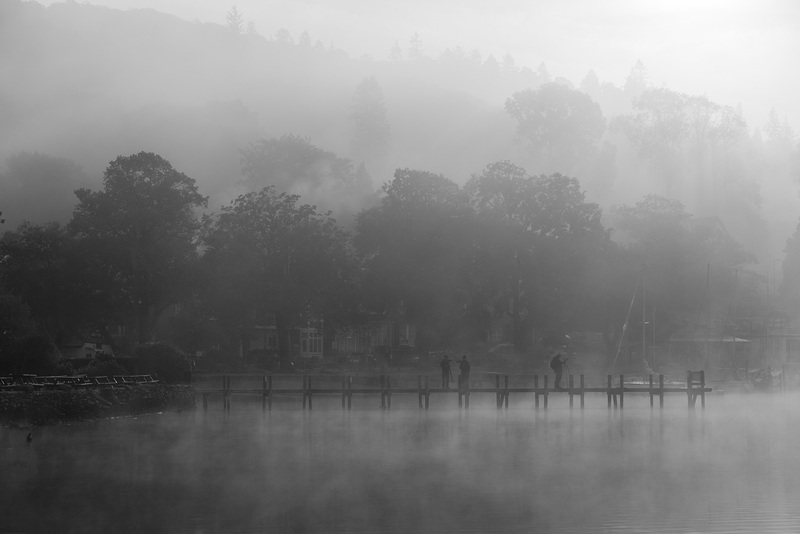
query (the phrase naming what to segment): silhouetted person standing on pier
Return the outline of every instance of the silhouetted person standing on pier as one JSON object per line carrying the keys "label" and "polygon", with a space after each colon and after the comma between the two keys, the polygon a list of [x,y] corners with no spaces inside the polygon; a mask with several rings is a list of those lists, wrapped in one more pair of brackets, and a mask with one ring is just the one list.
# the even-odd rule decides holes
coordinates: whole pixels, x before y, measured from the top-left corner
{"label": "silhouetted person standing on pier", "polygon": [[554,385],[555,389],[561,389],[561,381],[566,360],[562,358],[561,354],[559,353],[554,356],[550,362],[550,367],[555,373],[555,380]]}
{"label": "silhouetted person standing on pier", "polygon": [[450,360],[445,354],[440,362],[441,371],[442,373],[442,389],[448,389],[450,381],[452,378],[452,374],[450,364]]}

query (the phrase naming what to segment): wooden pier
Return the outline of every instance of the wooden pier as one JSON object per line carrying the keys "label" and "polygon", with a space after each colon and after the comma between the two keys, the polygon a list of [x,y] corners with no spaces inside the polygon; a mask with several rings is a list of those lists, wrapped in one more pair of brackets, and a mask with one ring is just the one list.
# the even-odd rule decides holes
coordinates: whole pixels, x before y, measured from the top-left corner
{"label": "wooden pier", "polygon": [[[584,375],[568,375],[567,387],[556,389],[549,387],[549,375],[533,375],[533,387],[509,387],[509,375],[494,374],[494,387],[487,386],[485,379],[471,381],[474,386],[469,383],[447,389],[431,386],[430,375],[416,375],[416,387],[409,387],[408,383],[415,377],[407,375],[387,375],[357,376],[360,381],[377,382],[377,385],[361,384],[354,386],[354,376],[344,375],[338,378],[330,375],[280,375],[281,381],[297,383],[302,378],[301,387],[273,387],[273,375],[258,376],[262,387],[234,389],[231,385],[231,375],[221,375],[222,389],[210,389],[198,387],[198,393],[202,395],[203,410],[207,410],[210,395],[221,395],[224,411],[230,412],[232,396],[260,396],[263,411],[271,410],[276,397],[297,397],[302,399],[302,409],[312,410],[315,396],[340,397],[342,410],[351,410],[353,396],[380,396],[380,408],[391,409],[393,396],[404,395],[417,395],[420,409],[429,410],[432,396],[457,396],[458,408],[469,409],[470,395],[478,393],[495,395],[497,409],[507,409],[512,395],[533,394],[534,408],[547,410],[550,396],[561,394],[568,395],[570,408],[574,408],[575,398],[579,399],[581,409],[585,408],[585,397],[588,392],[606,394],[608,408],[623,408],[626,394],[647,394],[652,408],[657,397],[659,409],[664,407],[664,397],[669,394],[686,394],[688,408],[694,408],[699,397],[701,408],[705,408],[706,394],[712,390],[706,386],[704,371],[687,371],[685,384],[675,384],[665,385],[664,375],[649,375],[648,383],[626,381],[623,374],[618,375],[618,380],[608,374],[605,386],[587,387]],[[251,383],[255,375],[246,375]],[[315,386],[317,380],[323,384],[319,388]],[[397,382],[406,382],[398,387]]]}

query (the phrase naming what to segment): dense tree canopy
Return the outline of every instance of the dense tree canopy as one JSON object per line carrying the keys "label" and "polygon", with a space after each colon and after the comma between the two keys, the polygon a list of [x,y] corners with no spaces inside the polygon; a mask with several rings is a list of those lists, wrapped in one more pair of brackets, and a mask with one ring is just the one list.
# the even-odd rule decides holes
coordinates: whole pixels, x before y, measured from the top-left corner
{"label": "dense tree canopy", "polygon": [[454,340],[461,332],[466,293],[465,278],[470,256],[471,224],[466,198],[458,185],[442,176],[427,172],[408,169],[397,169],[393,180],[385,185],[381,206],[364,211],[358,216],[355,244],[364,261],[364,294],[370,308],[387,318],[404,317],[416,323],[418,328],[417,340],[424,347],[438,347]]}
{"label": "dense tree canopy", "polygon": [[601,108],[587,94],[552,81],[536,89],[530,89],[516,93],[506,101],[505,110],[517,120],[519,136],[531,144],[532,149],[542,155],[552,164],[569,171],[577,160],[586,160],[592,153],[606,129],[606,124]]}
{"label": "dense tree canopy", "polygon": [[529,176],[525,170],[507,162],[497,162],[487,166],[481,175],[473,176],[466,188],[482,222],[482,231],[475,247],[476,278],[483,290],[485,301],[491,303],[495,316],[508,314],[511,318],[517,347],[522,351],[533,341],[528,334],[532,328],[545,331],[564,331],[570,317],[580,306],[577,300],[587,293],[585,270],[591,257],[600,253],[607,236],[600,222],[600,211],[598,205],[586,202],[577,180],[559,175]]}
{"label": "dense tree canopy", "polygon": [[206,292],[211,309],[227,323],[229,329],[245,329],[254,322],[253,312],[259,312],[261,324],[273,316],[278,330],[278,351],[285,362],[290,358],[289,328],[298,327],[324,317],[335,318],[342,305],[349,300],[346,290],[353,274],[347,235],[327,213],[318,213],[314,206],[299,203],[299,196],[276,192],[272,186],[241,196],[223,208],[217,216],[207,219],[204,237],[206,270],[211,275]]}
{"label": "dense tree canopy", "polygon": [[330,210],[338,216],[347,216],[370,202],[372,192],[370,175],[355,170],[351,161],[312,145],[308,139],[293,135],[285,135],[278,138],[260,139],[241,151],[245,188],[252,193],[271,185],[278,191],[299,195],[303,202],[319,206],[325,210]]}
{"label": "dense tree canopy", "polygon": [[197,232],[199,228],[197,209],[206,206],[206,199],[198,193],[194,180],[174,169],[168,161],[153,153],[142,152],[128,157],[119,157],[110,163],[104,174],[103,190],[97,192],[86,189],[76,191],[78,202],[68,229],[84,246],[87,268],[94,270],[99,288],[110,302],[122,309],[136,310],[139,343],[147,341],[152,327],[160,312],[171,304],[175,304],[187,290],[196,257]]}

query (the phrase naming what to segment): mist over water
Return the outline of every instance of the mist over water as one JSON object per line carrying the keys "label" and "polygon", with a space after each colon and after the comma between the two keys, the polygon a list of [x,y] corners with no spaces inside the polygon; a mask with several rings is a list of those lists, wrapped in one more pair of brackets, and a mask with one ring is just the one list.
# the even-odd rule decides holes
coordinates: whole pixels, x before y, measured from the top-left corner
{"label": "mist over water", "polygon": [[793,445],[800,437],[798,397],[713,396],[706,411],[688,411],[681,396],[669,397],[664,410],[650,409],[646,398],[629,398],[624,410],[606,410],[604,398],[589,396],[586,410],[569,409],[563,399],[552,399],[549,411],[534,411],[530,402],[520,400],[506,412],[481,404],[465,412],[441,407],[425,412],[407,406],[383,412],[376,407],[343,412],[332,403],[319,403],[311,413],[286,404],[264,414],[259,407],[236,404],[228,416],[213,402],[208,412],[165,414],[67,426],[36,428],[31,446],[26,444],[27,429],[0,430],[2,481],[0,504],[4,532],[490,532],[785,532],[800,529],[800,461]]}

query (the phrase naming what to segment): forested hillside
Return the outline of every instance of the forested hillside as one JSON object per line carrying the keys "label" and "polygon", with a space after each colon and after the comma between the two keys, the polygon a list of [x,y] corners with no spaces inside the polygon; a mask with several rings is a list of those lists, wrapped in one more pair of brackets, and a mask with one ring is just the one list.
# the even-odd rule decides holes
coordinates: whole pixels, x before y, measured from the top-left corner
{"label": "forested hillside", "polygon": [[[215,271],[225,281],[236,271],[239,285],[203,286],[237,325],[259,302],[287,300],[287,286],[308,292],[306,300],[272,313],[298,319],[315,305],[331,314],[340,304],[342,325],[364,310],[389,310],[425,324],[426,347],[450,343],[464,334],[485,335],[493,314],[511,314],[521,346],[530,327],[558,331],[579,326],[614,333],[643,260],[652,265],[651,290],[675,316],[696,307],[708,264],[718,265],[718,293],[744,282],[751,294],[738,305],[758,314],[765,287],[776,293],[776,263],[797,264],[797,234],[782,253],[797,223],[800,153],[792,127],[775,110],[758,124],[747,124],[740,109],[653,85],[640,61],[620,87],[602,80],[591,70],[579,81],[550,76],[544,63],[533,68],[461,48],[457,43],[436,58],[423,55],[413,40],[380,58],[354,58],[307,35],[291,36],[285,30],[268,37],[245,31],[228,16],[228,24],[200,24],[149,10],[118,11],[69,1],[46,8],[34,2],[11,0],[0,3],[0,172],[0,205],[5,221],[6,272],[29,284],[30,263],[12,264],[47,240],[50,252],[83,277],[97,268],[93,281],[107,277],[105,308],[117,310],[136,295],[140,337],[163,307],[196,296],[198,278],[187,277],[181,266],[196,268],[197,244],[203,245],[204,277]],[[146,210],[125,195],[131,179],[163,231],[179,226],[181,257],[166,261],[163,272],[141,259],[151,245],[169,256],[162,243],[148,242],[133,261],[123,249],[96,265],[72,263],[74,250],[113,250],[123,237],[101,232],[125,202],[131,242]],[[311,248],[304,252],[309,271],[287,273],[285,267],[263,265],[271,250],[298,235],[273,236],[276,227],[292,228],[300,222]],[[141,177],[154,169],[191,193],[191,201],[174,200],[181,219],[173,225],[158,196],[157,184]],[[119,284],[121,273],[158,283],[157,298],[139,286]],[[286,283],[255,289],[254,280],[277,280],[281,274]],[[796,277],[787,277],[787,294],[800,294]],[[332,287],[331,271],[351,285]],[[273,212],[277,226],[253,215]],[[737,283],[733,270],[746,266],[747,274]],[[57,261],[36,264],[47,272]],[[117,262],[116,279],[105,268]],[[242,252],[257,254],[242,264]]]}

